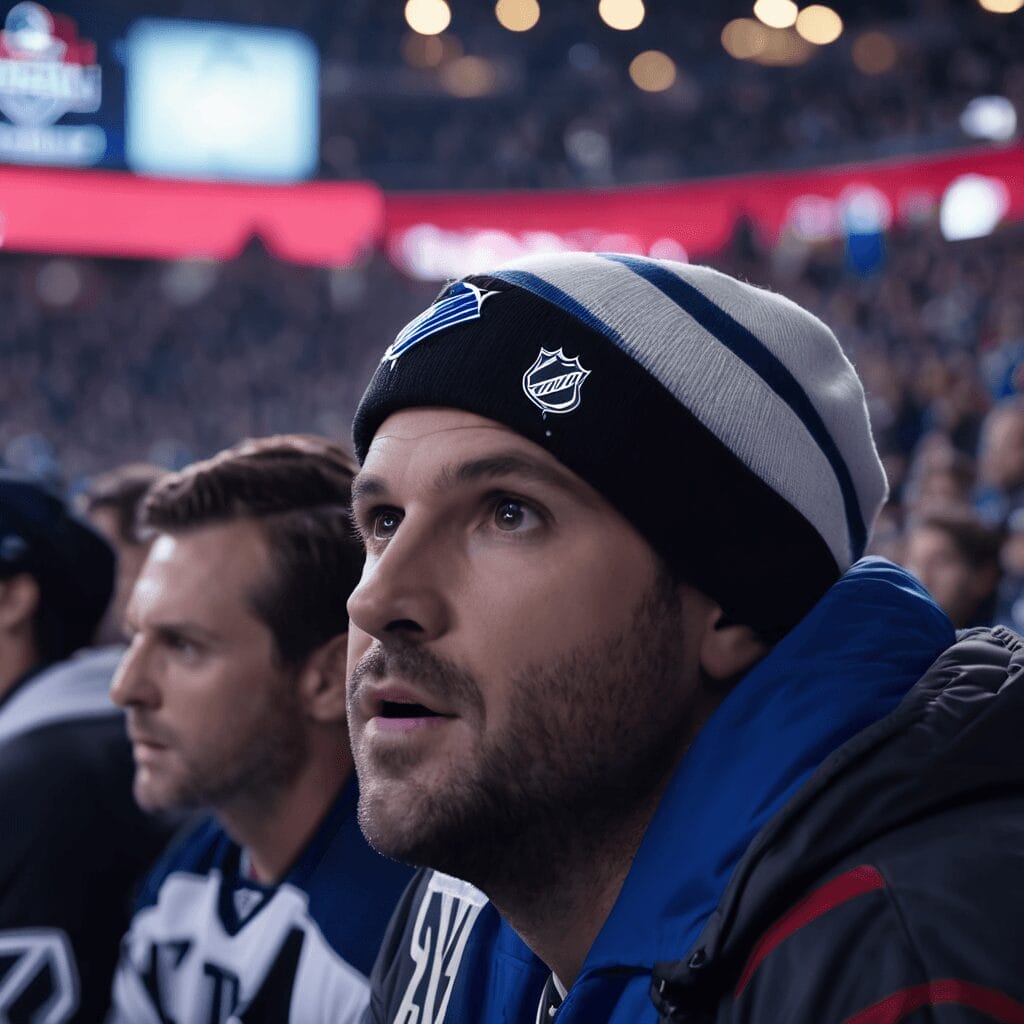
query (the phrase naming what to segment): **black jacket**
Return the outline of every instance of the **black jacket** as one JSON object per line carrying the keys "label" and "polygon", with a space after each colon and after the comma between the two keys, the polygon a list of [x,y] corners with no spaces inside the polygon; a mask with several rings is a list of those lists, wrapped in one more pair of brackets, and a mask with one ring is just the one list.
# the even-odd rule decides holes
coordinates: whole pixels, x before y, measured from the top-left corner
{"label": "black jacket", "polygon": [[664,1021],[886,1024],[897,1021],[1024,1021],[1024,681],[1024,641],[1007,629],[971,631],[942,656],[895,711],[832,754],[800,794],[763,830],[741,861],[719,907],[686,958],[656,967],[651,993]]}
{"label": "black jacket", "polygon": [[0,1021],[96,1024],[104,1018],[120,941],[129,922],[133,890],[167,839],[170,827],[142,813],[132,798],[133,761],[122,715],[106,695],[117,654],[116,650],[90,651],[24,681],[0,710]]}

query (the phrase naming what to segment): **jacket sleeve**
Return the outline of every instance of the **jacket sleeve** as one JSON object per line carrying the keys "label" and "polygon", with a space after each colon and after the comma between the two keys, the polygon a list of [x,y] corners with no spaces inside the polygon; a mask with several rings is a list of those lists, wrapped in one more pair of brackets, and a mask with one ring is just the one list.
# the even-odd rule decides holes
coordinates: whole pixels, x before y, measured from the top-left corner
{"label": "jacket sleeve", "polygon": [[738,1024],[767,1024],[778,1021],[805,1024],[894,1024],[907,1018],[941,1024],[980,1024],[985,1021],[1024,1021],[1024,932],[1010,877],[1001,880],[1009,885],[1002,896],[997,895],[1000,869],[1011,864],[990,857],[987,872],[975,872],[970,880],[956,877],[969,869],[970,862],[944,859],[941,866],[919,860],[916,872],[904,872],[898,860],[883,868],[863,862],[819,885],[769,927],[753,947],[727,1000],[728,1012],[719,1018]]}

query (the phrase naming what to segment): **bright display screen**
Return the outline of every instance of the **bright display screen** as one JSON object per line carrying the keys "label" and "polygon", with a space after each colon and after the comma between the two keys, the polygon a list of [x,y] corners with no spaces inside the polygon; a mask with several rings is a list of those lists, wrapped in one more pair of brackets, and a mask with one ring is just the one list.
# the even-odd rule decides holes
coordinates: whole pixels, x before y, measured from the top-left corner
{"label": "bright display screen", "polygon": [[318,54],[311,40],[296,31],[185,21],[147,19],[134,22],[126,39],[126,161],[133,171],[153,175],[210,179],[279,182],[302,180],[315,174],[318,158]]}

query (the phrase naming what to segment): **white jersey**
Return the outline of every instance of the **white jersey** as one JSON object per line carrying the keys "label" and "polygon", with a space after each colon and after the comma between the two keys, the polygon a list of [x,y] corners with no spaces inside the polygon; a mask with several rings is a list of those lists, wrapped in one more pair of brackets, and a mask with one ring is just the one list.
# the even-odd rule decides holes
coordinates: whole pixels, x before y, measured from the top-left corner
{"label": "white jersey", "polygon": [[212,819],[200,825],[149,875],[126,938],[114,982],[111,1024],[356,1024],[368,1002],[368,975],[391,913],[412,871],[379,856],[365,841],[356,823],[356,787],[354,779],[345,787],[310,841],[278,885],[264,885],[250,879],[242,866],[242,851]]}

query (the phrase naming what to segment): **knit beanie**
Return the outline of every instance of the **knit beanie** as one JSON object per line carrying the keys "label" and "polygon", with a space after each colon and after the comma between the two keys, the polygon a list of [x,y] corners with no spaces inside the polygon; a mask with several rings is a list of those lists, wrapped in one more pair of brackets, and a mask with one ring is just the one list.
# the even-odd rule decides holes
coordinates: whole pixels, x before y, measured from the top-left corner
{"label": "knit beanie", "polygon": [[447,286],[432,306],[410,323],[387,349],[357,409],[353,430],[356,455],[362,463],[378,428],[393,412],[410,407],[447,407],[470,411],[505,425],[540,446],[603,495],[640,533],[679,578],[716,600],[731,621],[749,625],[770,641],[787,633],[851,564],[863,554],[872,523],[887,493],[886,479],[873,442],[862,385],[834,335],[821,321],[789,300],[706,267],[618,254],[567,253],[524,258]]}

